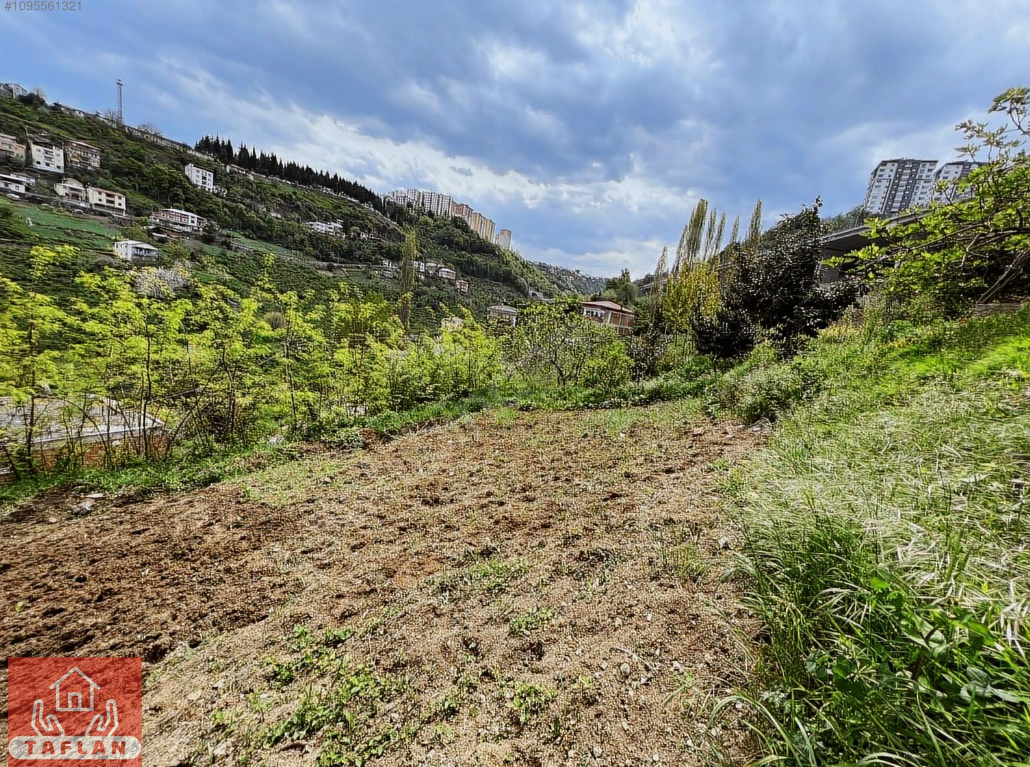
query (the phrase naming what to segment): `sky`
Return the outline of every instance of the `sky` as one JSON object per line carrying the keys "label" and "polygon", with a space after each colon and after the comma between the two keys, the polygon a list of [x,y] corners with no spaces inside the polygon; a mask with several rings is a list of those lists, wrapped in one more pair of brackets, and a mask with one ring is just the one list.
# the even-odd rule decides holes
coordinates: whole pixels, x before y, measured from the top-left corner
{"label": "sky", "polygon": [[447,192],[513,231],[513,246],[525,256],[606,277],[628,267],[635,278],[651,270],[664,244],[674,246],[698,198],[746,222],[756,199],[763,199],[766,225],[820,196],[827,216],[861,204],[870,172],[879,160],[895,157],[952,160],[961,141],[953,126],[967,118],[983,119],[993,97],[1011,86],[1030,85],[1030,0],[754,1],[590,0],[586,2],[403,0],[82,0],[77,11],[22,11],[15,6],[0,13],[0,79],[43,88],[49,100],[100,112],[116,104],[115,79],[124,81],[126,123],[155,123],[165,135],[188,143],[212,133],[357,180],[382,194],[403,186]]}

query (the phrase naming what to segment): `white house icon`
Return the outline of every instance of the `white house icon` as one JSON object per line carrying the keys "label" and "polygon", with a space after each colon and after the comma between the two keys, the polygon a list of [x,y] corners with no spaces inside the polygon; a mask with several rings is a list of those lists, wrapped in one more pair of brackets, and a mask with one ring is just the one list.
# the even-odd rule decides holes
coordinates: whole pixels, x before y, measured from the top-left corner
{"label": "white house icon", "polygon": [[[75,712],[92,711],[94,707],[94,691],[101,687],[76,667],[74,667],[49,687],[55,690],[56,710],[60,712]],[[85,704],[85,695],[88,691],[88,705]],[[64,688],[64,701],[62,704],[62,684]]]}

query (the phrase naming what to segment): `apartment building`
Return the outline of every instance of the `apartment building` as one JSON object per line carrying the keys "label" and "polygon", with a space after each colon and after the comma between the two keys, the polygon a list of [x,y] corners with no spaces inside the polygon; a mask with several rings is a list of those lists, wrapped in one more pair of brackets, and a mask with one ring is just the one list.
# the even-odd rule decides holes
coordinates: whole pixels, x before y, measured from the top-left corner
{"label": "apartment building", "polygon": [[65,163],[70,168],[96,171],[100,169],[102,153],[100,149],[87,143],[79,141],[70,141],[65,143],[64,148]]}
{"label": "apartment building", "polygon": [[190,163],[185,168],[185,174],[190,181],[196,186],[210,192],[215,192],[214,177],[214,172]]}
{"label": "apartment building", "polygon": [[169,208],[158,210],[151,214],[150,219],[151,225],[164,226],[170,229],[182,232],[194,232],[200,229],[206,224],[206,220],[194,213],[179,209]]}
{"label": "apartment building", "polygon": [[88,201],[91,208],[102,211],[123,214],[126,212],[126,198],[123,194],[90,186],[87,190]]}
{"label": "apartment building", "polygon": [[937,160],[919,160],[903,158],[881,161],[871,175],[863,208],[868,212],[888,217],[895,216],[908,209],[928,206],[932,200],[934,188],[934,172]]}
{"label": "apartment building", "polygon": [[467,220],[470,228],[474,232],[481,235],[481,233],[484,227],[485,217],[478,212],[472,211]]}
{"label": "apartment building", "polygon": [[452,196],[436,192],[427,191],[421,193],[421,207],[428,212],[438,216],[449,216],[453,215],[454,203]]}
{"label": "apartment building", "polygon": [[455,204],[453,208],[453,216],[460,218],[468,222],[473,214],[474,212],[472,208],[465,204]]}
{"label": "apartment building", "polygon": [[484,217],[482,229],[478,232],[481,238],[482,238],[488,242],[493,242],[495,234],[495,222],[488,218]]}
{"label": "apartment building", "polygon": [[31,163],[34,168],[41,171],[60,173],[64,173],[64,153],[62,148],[43,140],[29,141]]}
{"label": "apartment building", "polygon": [[20,160],[24,160],[26,147],[23,143],[19,142],[16,137],[11,135],[0,133],[0,155]]}
{"label": "apartment building", "polygon": [[512,234],[511,230],[505,229],[501,229],[496,235],[495,242],[498,246],[506,250],[511,250],[511,242]]}
{"label": "apartment building", "polygon": [[968,188],[958,189],[958,182],[983,164],[975,161],[954,161],[943,164],[936,170],[933,199],[938,202],[951,202],[972,197],[972,190]]}
{"label": "apartment building", "polygon": [[422,203],[422,193],[416,189],[399,189],[388,194],[386,199],[398,205],[414,207],[420,207]]}

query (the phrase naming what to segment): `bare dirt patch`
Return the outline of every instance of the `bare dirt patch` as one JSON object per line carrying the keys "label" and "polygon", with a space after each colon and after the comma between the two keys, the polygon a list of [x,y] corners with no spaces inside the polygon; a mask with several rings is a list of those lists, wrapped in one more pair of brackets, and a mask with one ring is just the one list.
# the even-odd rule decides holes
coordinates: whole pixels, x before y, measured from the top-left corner
{"label": "bare dirt patch", "polygon": [[743,731],[731,715],[712,731],[707,718],[712,702],[744,681],[753,626],[736,601],[735,587],[721,577],[731,562],[733,532],[718,509],[716,489],[726,472],[760,437],[734,425],[705,423],[683,404],[620,411],[521,414],[499,411],[353,454],[312,456],[206,490],[57,521],[30,519],[1,525],[0,583],[5,609],[0,620],[0,644],[8,655],[142,654],[147,660],[144,744],[145,764],[589,764],[698,764],[718,746],[742,761],[748,750]]}

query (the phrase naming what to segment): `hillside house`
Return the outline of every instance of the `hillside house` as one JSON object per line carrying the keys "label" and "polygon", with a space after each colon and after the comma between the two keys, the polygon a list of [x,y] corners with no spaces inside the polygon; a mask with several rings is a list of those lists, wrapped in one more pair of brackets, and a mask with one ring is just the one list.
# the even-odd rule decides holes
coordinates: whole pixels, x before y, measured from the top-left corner
{"label": "hillside house", "polygon": [[9,82],[11,83],[0,83],[0,96],[5,96],[9,98],[15,98],[28,95],[29,91],[18,83]]}
{"label": "hillside house", "polygon": [[516,325],[518,313],[518,309],[507,305],[494,305],[487,308],[487,315],[488,319],[506,323],[512,326]]}
{"label": "hillside house", "polygon": [[[71,401],[53,397],[36,399],[31,412],[28,403],[17,403],[10,397],[0,397],[0,438],[4,446],[0,451],[0,485],[15,476],[15,467],[11,465],[12,454],[30,442],[36,463],[47,469],[53,469],[66,459],[76,457],[85,466],[101,466],[112,452],[130,451],[139,454],[147,444],[152,449],[159,449],[168,441],[164,423],[152,415],[143,415],[140,411],[124,408],[117,400],[96,396],[89,396],[81,401]],[[29,422],[33,424],[30,440],[27,430]]]}
{"label": "hillside house", "polygon": [[632,332],[632,328],[636,313],[611,301],[600,300],[581,302],[581,310],[584,315],[594,321],[611,327],[621,335],[627,335]]}
{"label": "hillside house", "polygon": [[56,173],[64,173],[64,153],[62,148],[50,142],[41,140],[29,140],[31,166],[37,170]]}
{"label": "hillside house", "polygon": [[312,221],[305,224],[315,232],[329,236],[341,236],[343,227],[339,223],[333,222]]}
{"label": "hillside house", "polygon": [[458,292],[465,295],[469,294],[469,285],[468,281],[461,279],[457,279],[455,282],[455,287]]}
{"label": "hillside house", "polygon": [[0,175],[0,190],[10,193],[21,195],[25,194],[26,190],[26,185],[22,179],[9,175]]}
{"label": "hillside house", "polygon": [[206,225],[206,220],[194,213],[175,208],[159,209],[150,215],[151,224],[164,227],[182,232],[196,232]]}
{"label": "hillside house", "polygon": [[214,172],[190,163],[185,168],[185,173],[188,179],[196,186],[210,192],[215,192],[214,177]]}
{"label": "hillside house", "polygon": [[102,150],[87,143],[79,141],[69,141],[64,146],[65,163],[68,167],[86,170],[99,171]]}
{"label": "hillside house", "polygon": [[66,197],[72,199],[84,201],[88,201],[86,189],[83,183],[73,178],[64,178],[61,182],[54,184],[54,192],[60,197]]}
{"label": "hillside house", "polygon": [[18,141],[16,137],[8,134],[0,133],[0,155],[21,161],[25,161],[26,149],[26,145]]}
{"label": "hillside house", "polygon": [[15,172],[8,174],[13,178],[21,180],[27,188],[31,188],[35,186],[36,182],[36,178],[25,173],[19,172]]}
{"label": "hillside house", "polygon": [[104,212],[120,214],[124,215],[126,211],[126,196],[123,194],[91,186],[87,188],[88,203],[92,209]]}
{"label": "hillside house", "polygon": [[444,266],[442,266],[437,269],[436,274],[439,278],[450,281],[455,281],[457,276],[455,270]]}
{"label": "hillside house", "polygon": [[143,242],[127,239],[118,241],[114,244],[113,249],[116,255],[123,260],[129,261],[154,259],[158,257],[159,253],[158,248]]}
{"label": "hillside house", "polygon": [[63,114],[68,114],[83,118],[88,118],[92,116],[85,110],[55,102],[51,107],[52,110]]}

